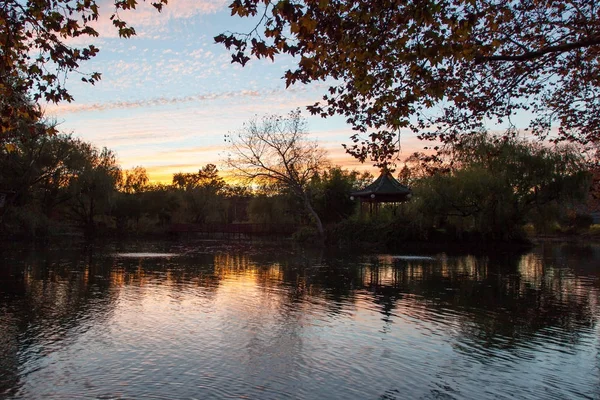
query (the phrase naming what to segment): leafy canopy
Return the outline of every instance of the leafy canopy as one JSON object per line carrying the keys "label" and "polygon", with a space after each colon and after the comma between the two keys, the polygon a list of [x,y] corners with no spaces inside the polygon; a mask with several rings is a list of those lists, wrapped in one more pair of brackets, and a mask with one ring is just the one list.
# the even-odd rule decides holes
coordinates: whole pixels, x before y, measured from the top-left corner
{"label": "leafy canopy", "polygon": [[213,191],[218,192],[226,186],[224,179],[218,175],[219,172],[215,164],[210,163],[199,169],[197,173],[184,173],[180,172],[174,174],[172,179],[173,185],[181,189],[191,190],[197,188],[211,188]]}
{"label": "leafy canopy", "polygon": [[[80,37],[97,37],[98,33],[93,26],[100,14],[100,8],[96,0],[3,0],[0,6],[0,94],[1,104],[0,127],[2,135],[13,129],[15,122],[24,117],[34,120],[40,111],[23,101],[6,101],[24,94],[30,94],[35,102],[41,99],[51,102],[69,101],[73,99],[65,87],[67,74],[78,70],[81,62],[88,60],[97,55],[99,49],[92,44],[80,47],[72,46],[72,39]],[[134,28],[128,25],[119,15],[119,11],[135,9],[138,4],[137,0],[111,0],[112,12],[110,19],[121,37],[126,38],[136,34]],[[100,73],[94,72],[80,77],[83,81],[93,84],[101,78]],[[159,11],[169,0],[155,0],[150,3]]]}
{"label": "leafy canopy", "polygon": [[[421,175],[414,183],[417,213],[456,223],[464,228],[492,234],[499,238],[506,234],[516,234],[525,222],[535,221],[538,226],[540,222],[552,222],[584,200],[588,194],[591,175],[588,171],[589,164],[575,146],[562,144],[551,147],[517,138],[500,138],[484,133],[461,138],[460,142],[443,152],[444,159],[428,160],[432,165],[424,169],[433,173],[429,176],[416,170],[414,175]],[[410,165],[414,165],[419,159],[412,159]]]}
{"label": "leafy canopy", "polygon": [[252,0],[233,0],[230,5],[232,15],[257,18],[257,26],[247,34],[224,33],[214,39],[232,51],[232,61],[243,65],[252,57],[273,59],[278,53],[296,56],[297,64],[285,73],[286,84],[326,81],[330,86],[322,101],[308,107],[311,112],[325,117],[337,114],[344,115],[356,132],[346,150],[362,161],[369,158],[380,166],[390,163],[397,152],[401,128],[409,128],[423,138],[452,142],[463,134],[481,129],[486,119],[512,125],[511,117],[523,110],[534,114],[531,128],[537,136],[546,137],[554,126],[559,128],[553,140],[565,140],[587,144],[600,139],[600,72],[598,66],[600,50],[600,21],[595,0]]}

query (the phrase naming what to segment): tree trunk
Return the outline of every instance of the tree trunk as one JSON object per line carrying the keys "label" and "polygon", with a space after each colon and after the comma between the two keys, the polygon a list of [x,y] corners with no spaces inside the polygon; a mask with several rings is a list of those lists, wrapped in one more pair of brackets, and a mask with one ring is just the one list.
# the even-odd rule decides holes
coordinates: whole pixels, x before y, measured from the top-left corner
{"label": "tree trunk", "polygon": [[305,207],[310,214],[313,218],[314,220],[321,240],[324,240],[325,235],[323,226],[320,218],[316,212],[313,208],[307,195],[303,194],[303,199]]}
{"label": "tree trunk", "polygon": [[[89,213],[85,218],[85,222],[84,235],[86,239],[90,239],[94,237],[95,235],[94,217],[95,209],[95,205],[94,198],[90,196],[90,206]],[[84,214],[85,212],[85,207],[84,209]]]}

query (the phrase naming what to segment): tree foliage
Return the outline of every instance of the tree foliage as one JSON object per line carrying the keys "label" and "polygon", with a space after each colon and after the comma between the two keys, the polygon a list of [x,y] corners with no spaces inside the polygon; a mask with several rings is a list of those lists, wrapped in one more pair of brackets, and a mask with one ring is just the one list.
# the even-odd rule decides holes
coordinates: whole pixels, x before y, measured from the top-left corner
{"label": "tree foliage", "polygon": [[230,5],[232,15],[257,18],[257,26],[247,34],[224,33],[214,39],[232,50],[232,61],[243,65],[252,57],[273,59],[278,53],[296,56],[297,64],[285,73],[286,85],[323,81],[331,85],[321,101],[309,107],[311,112],[325,117],[336,114],[344,115],[357,132],[346,150],[361,161],[370,158],[379,166],[389,164],[397,152],[401,128],[410,128],[422,138],[454,141],[463,134],[479,130],[487,119],[511,125],[511,117],[522,110],[533,113],[532,129],[539,137],[545,137],[557,126],[557,135],[552,139],[584,143],[597,142],[600,137],[600,85],[598,63],[600,51],[600,22],[596,0],[550,0],[538,1],[464,0],[408,1],[386,0],[233,0]]}
{"label": "tree foliage", "polygon": [[250,199],[247,209],[248,213],[248,220],[253,223],[268,224],[272,224],[291,223],[295,222],[293,217],[299,215],[294,209],[296,202],[290,200],[289,195],[281,194],[273,195],[269,196],[265,194],[258,194]]}
{"label": "tree foliage", "polygon": [[525,222],[532,222],[540,227],[556,221],[567,211],[584,202],[589,190],[590,178],[588,164],[577,149],[571,146],[548,147],[514,138],[496,138],[485,133],[464,138],[446,153],[446,168],[437,168],[431,176],[421,176],[415,184],[417,214],[430,216],[429,225],[449,224],[463,231],[476,231],[495,239],[505,239],[518,233]]}
{"label": "tree foliage", "polygon": [[81,152],[84,162],[80,167],[72,172],[66,189],[71,194],[70,213],[74,220],[81,225],[87,235],[94,234],[96,216],[106,214],[110,209],[121,174],[120,167],[117,162],[115,153],[106,148],[100,150],[85,142],[80,142],[80,146],[77,150]]}
{"label": "tree foliage", "polygon": [[14,204],[21,205],[34,201],[39,201],[45,213],[51,213],[55,205],[63,202],[70,197],[61,188],[67,185],[74,171],[82,165],[84,161],[82,154],[76,150],[83,144],[67,135],[60,134],[55,136],[26,135],[20,138],[13,139],[10,143],[11,147],[10,151],[5,147],[0,147],[0,187],[13,193],[12,198]]}
{"label": "tree foliage", "polygon": [[173,175],[172,181],[175,186],[181,189],[186,189],[188,190],[201,187],[208,187],[216,192],[219,191],[225,187],[225,181],[218,174],[219,172],[215,164],[208,163],[196,173],[177,173]]}
{"label": "tree foliage", "polygon": [[311,181],[311,190],[316,212],[322,216],[323,223],[334,223],[350,217],[355,212],[357,203],[350,198],[351,192],[364,188],[373,181],[373,177],[369,172],[360,173],[354,170],[350,171],[337,166],[329,168],[323,171]]}
{"label": "tree foliage", "polygon": [[[17,232],[25,230],[44,231],[43,222],[60,215],[63,222],[71,222],[83,229],[86,234],[92,234],[95,227],[95,217],[110,213],[112,199],[116,191],[121,172],[113,152],[105,148],[101,150],[88,143],[65,134],[49,135],[33,135],[26,134],[14,138],[10,143],[13,147],[8,151],[6,146],[0,147],[0,189],[10,193],[9,215],[17,209],[28,221],[17,221],[17,225],[31,224],[32,228],[15,226]],[[29,234],[36,235],[41,232],[29,232]]]}
{"label": "tree foliage", "polygon": [[220,192],[226,187],[226,183],[218,174],[219,172],[216,165],[208,163],[196,173],[177,173],[173,175],[173,186],[180,190],[185,207],[185,211],[191,220],[188,222],[201,223],[205,223],[210,215],[215,213],[220,214],[224,213],[224,204],[221,197],[224,194]]}
{"label": "tree foliage", "polygon": [[[0,85],[1,121],[0,128],[3,135],[14,128],[15,122],[27,115],[32,120],[39,115],[39,110],[16,98],[31,95],[34,103],[41,99],[51,102],[69,101],[73,99],[65,87],[66,78],[68,74],[79,69],[81,63],[97,55],[99,49],[92,44],[79,47],[72,45],[72,39],[80,37],[97,37],[98,33],[94,28],[94,22],[98,20],[101,8],[96,0],[26,0],[3,0],[0,6]],[[119,15],[119,11],[135,9],[137,5],[137,0],[112,0],[105,7],[112,8],[110,19],[121,37],[129,37],[136,34],[134,28],[128,25]],[[98,72],[82,75],[82,81],[93,84],[99,80],[101,76]],[[150,2],[159,12],[168,0],[155,0]]]}
{"label": "tree foliage", "polygon": [[124,171],[122,175],[120,188],[123,192],[131,194],[143,192],[149,185],[149,180],[146,169],[140,166],[137,166],[129,170]]}

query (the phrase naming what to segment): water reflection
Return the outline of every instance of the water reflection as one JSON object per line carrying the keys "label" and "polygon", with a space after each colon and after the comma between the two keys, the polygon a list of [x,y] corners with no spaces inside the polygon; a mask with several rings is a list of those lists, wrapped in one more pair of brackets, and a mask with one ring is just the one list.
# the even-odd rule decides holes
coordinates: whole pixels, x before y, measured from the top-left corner
{"label": "water reflection", "polygon": [[[493,398],[505,397],[534,398],[597,397],[600,380],[598,332],[600,251],[592,245],[580,252],[569,246],[545,246],[532,253],[451,257],[441,253],[430,258],[392,255],[359,256],[315,253],[280,248],[211,248],[162,243],[81,251],[11,252],[4,255],[0,276],[0,396],[23,398],[62,398],[87,392],[91,397],[142,397],[187,398],[245,396],[252,398]],[[148,254],[180,254],[176,257],[128,256],[140,250]]]}

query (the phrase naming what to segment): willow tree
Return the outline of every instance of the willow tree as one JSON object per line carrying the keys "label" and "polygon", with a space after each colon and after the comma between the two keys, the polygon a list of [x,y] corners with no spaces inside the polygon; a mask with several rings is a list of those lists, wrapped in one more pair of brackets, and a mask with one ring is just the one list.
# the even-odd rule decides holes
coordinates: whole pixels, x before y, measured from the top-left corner
{"label": "willow tree", "polygon": [[196,173],[177,173],[173,175],[172,183],[174,187],[178,189],[179,196],[183,201],[186,214],[191,218],[191,222],[199,224],[203,224],[211,217],[218,217],[221,221],[225,220],[226,209],[224,203],[224,197],[222,192],[226,186],[224,179],[219,176],[219,172],[216,165],[208,163]]}
{"label": "willow tree", "polygon": [[427,160],[435,164],[425,171],[432,172],[431,176],[423,176],[414,183],[418,214],[444,220],[467,231],[471,229],[497,239],[520,235],[522,226],[527,222],[533,222],[537,229],[544,230],[565,215],[578,209],[588,196],[591,180],[588,162],[575,146],[562,144],[551,147],[518,138],[500,138],[484,132],[463,138],[461,142],[445,152],[446,160]]}
{"label": "willow tree", "polygon": [[80,224],[86,236],[94,236],[96,226],[95,221],[96,217],[109,211],[113,199],[117,192],[118,183],[122,174],[114,152],[106,148],[98,149],[89,143],[81,142],[74,142],[77,146],[76,151],[80,153],[84,163],[73,170],[66,189],[71,195],[70,210],[73,220]]}
{"label": "willow tree", "polygon": [[308,106],[311,112],[325,117],[336,114],[344,115],[357,132],[346,150],[361,160],[370,158],[377,164],[386,164],[395,156],[401,128],[411,129],[424,138],[453,141],[466,133],[477,131],[489,120],[509,125],[515,113],[526,111],[534,115],[531,127],[538,136],[545,137],[558,127],[554,139],[584,143],[597,142],[600,138],[600,23],[597,0],[405,0],[231,0],[231,15],[256,19],[256,28],[244,34],[226,32],[214,38],[232,51],[232,61],[243,65],[252,57],[273,59],[282,54],[295,56],[295,65],[284,74],[287,85],[323,81],[330,86],[321,102]]}
{"label": "willow tree", "polygon": [[277,184],[288,190],[297,197],[313,220],[320,236],[324,238],[324,229],[320,218],[312,205],[309,190],[309,185],[312,179],[328,164],[325,151],[319,148],[317,142],[309,139],[306,120],[301,116],[300,110],[290,112],[287,116],[270,115],[259,119],[255,118],[244,124],[243,128],[227,136],[230,145],[229,152],[226,162],[228,166],[236,176],[251,182],[270,184]]}

